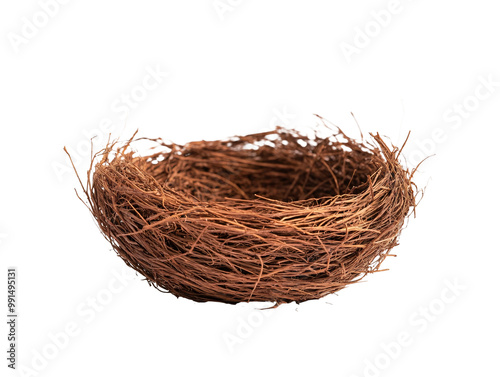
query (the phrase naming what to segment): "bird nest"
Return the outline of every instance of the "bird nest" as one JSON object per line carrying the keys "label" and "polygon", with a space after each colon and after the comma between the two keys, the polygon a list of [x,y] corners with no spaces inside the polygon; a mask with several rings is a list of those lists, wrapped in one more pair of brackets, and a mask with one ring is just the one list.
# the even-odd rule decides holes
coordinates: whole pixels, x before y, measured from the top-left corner
{"label": "bird nest", "polygon": [[397,243],[400,232],[411,209],[415,207],[416,186],[412,182],[412,174],[399,163],[400,148],[388,146],[378,134],[372,136],[371,142],[353,140],[340,131],[327,137],[307,137],[293,130],[278,128],[273,131],[236,137],[223,141],[198,141],[180,145],[149,139],[157,147],[144,157],[133,151],[134,139],[122,145],[113,142],[93,156],[86,183],[82,185],[88,206],[103,234],[126,264],[144,276],[150,284],[161,290],[199,302],[214,301],[229,303],[263,301],[276,303],[301,302],[331,294],[375,271]]}

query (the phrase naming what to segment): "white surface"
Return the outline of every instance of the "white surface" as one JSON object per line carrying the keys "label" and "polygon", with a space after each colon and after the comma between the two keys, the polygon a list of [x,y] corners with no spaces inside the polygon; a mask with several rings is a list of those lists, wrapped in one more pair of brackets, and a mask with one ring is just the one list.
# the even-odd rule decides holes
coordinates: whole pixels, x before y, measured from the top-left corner
{"label": "white surface", "polygon": [[[500,86],[485,88],[484,80],[500,81],[499,9],[494,1],[401,1],[397,7],[385,1],[334,2],[285,0],[265,2],[222,0],[229,8],[220,18],[211,1],[71,1],[54,10],[44,26],[15,50],[12,33],[23,36],[24,17],[45,22],[37,1],[2,2],[0,6],[1,43],[0,76],[1,242],[0,281],[5,281],[7,265],[19,267],[19,363],[32,369],[35,353],[57,353],[32,376],[142,375],[189,376],[201,375],[234,376],[277,375],[355,376],[490,375],[497,370],[499,323],[497,267],[500,261],[498,242],[498,151]],[[383,265],[390,269],[320,301],[285,305],[263,316],[257,305],[198,304],[158,292],[139,279],[118,282],[112,272],[127,271],[98,231],[85,207],[77,199],[72,189],[78,185],[74,175],[53,169],[68,164],[61,147],[85,148],[89,135],[108,119],[113,136],[128,136],[137,128],[142,136],[161,137],[179,142],[200,139],[214,139],[263,130],[275,124],[299,128],[315,126],[314,112],[343,127],[351,136],[359,135],[350,113],[354,113],[365,134],[378,131],[400,146],[410,128],[413,133],[404,153],[411,161],[422,153],[438,155],[424,163],[416,181],[428,190],[394,252],[399,255]],[[342,49],[367,28],[374,35],[348,60]],[[121,95],[132,91],[146,98],[124,117]],[[70,325],[79,333],[54,350],[54,336]],[[384,346],[406,335],[411,344],[384,351]],[[112,301],[91,310],[87,300],[95,296]],[[226,342],[228,334],[243,340],[231,351]],[[453,293],[446,286],[456,280],[466,288]],[[377,30],[373,10],[386,16]],[[89,159],[86,153],[76,165],[83,172]],[[151,69],[170,74],[149,79]],[[432,320],[425,319],[421,311],[430,306]],[[5,304],[6,286],[1,284],[1,306]],[[2,358],[0,375],[7,375],[6,361]],[[454,113],[464,101],[468,113]],[[7,347],[6,336],[0,335],[1,350]],[[108,284],[120,292],[107,296]],[[144,81],[149,90],[136,89]]]}

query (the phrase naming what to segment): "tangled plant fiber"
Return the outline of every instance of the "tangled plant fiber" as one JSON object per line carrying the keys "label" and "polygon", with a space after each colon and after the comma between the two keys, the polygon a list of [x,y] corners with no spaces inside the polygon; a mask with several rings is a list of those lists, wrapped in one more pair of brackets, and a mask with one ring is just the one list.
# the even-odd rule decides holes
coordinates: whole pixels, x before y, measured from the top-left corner
{"label": "tangled plant fiber", "polygon": [[326,138],[316,136],[309,138],[293,130],[278,128],[273,131],[236,137],[226,141],[198,141],[181,145],[166,143],[159,139],[146,139],[155,144],[155,151],[143,157],[132,150],[133,138],[120,147],[115,141],[93,156],[86,183],[80,182],[87,199],[87,204],[103,234],[126,264],[141,274],[156,288],[199,302],[212,301],[235,303],[246,301],[266,301],[278,304],[316,299],[335,292],[375,271],[397,243],[398,237],[411,208],[415,207],[416,187],[412,181],[412,173],[399,164],[400,148],[388,146],[378,134],[372,136],[372,142],[358,142],[346,136],[340,129]]}

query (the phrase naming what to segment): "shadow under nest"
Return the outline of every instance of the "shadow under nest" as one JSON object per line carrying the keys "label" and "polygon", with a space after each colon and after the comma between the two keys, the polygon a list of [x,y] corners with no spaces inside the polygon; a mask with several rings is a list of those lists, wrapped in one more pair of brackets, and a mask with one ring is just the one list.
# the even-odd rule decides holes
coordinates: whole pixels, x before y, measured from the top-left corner
{"label": "shadow under nest", "polygon": [[412,174],[399,163],[400,148],[388,147],[379,135],[372,135],[373,143],[355,141],[341,132],[324,138],[317,136],[309,138],[293,130],[278,128],[273,131],[237,137],[224,141],[199,141],[180,145],[164,143],[161,139],[147,139],[155,145],[154,152],[142,157],[132,150],[134,139],[121,146],[114,142],[93,156],[86,183],[82,185],[88,206],[102,232],[125,263],[141,274],[156,288],[199,302],[216,301],[233,304],[238,302],[263,301],[278,304],[316,299],[335,292],[377,270],[391,249],[395,246],[404,222],[415,202],[416,187],[412,181]]}

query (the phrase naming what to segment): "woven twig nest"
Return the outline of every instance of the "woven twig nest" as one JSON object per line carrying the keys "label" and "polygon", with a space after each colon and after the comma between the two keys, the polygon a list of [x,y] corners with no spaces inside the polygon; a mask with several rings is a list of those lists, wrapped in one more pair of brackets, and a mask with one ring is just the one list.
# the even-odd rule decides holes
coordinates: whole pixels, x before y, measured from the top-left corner
{"label": "woven twig nest", "polygon": [[411,180],[411,173],[399,164],[399,148],[389,148],[379,135],[371,135],[375,143],[357,142],[340,132],[333,136],[308,138],[294,131],[278,128],[274,131],[233,138],[227,141],[200,141],[179,145],[153,140],[159,150],[147,156],[140,156],[131,150],[131,141],[120,147],[115,143],[95,155],[83,189],[88,199],[88,205],[102,232],[125,263],[141,274],[156,288],[199,302],[212,301],[235,303],[246,301],[269,301],[277,304],[314,299],[333,293],[375,271],[395,245],[410,209],[415,206],[415,187]]}

